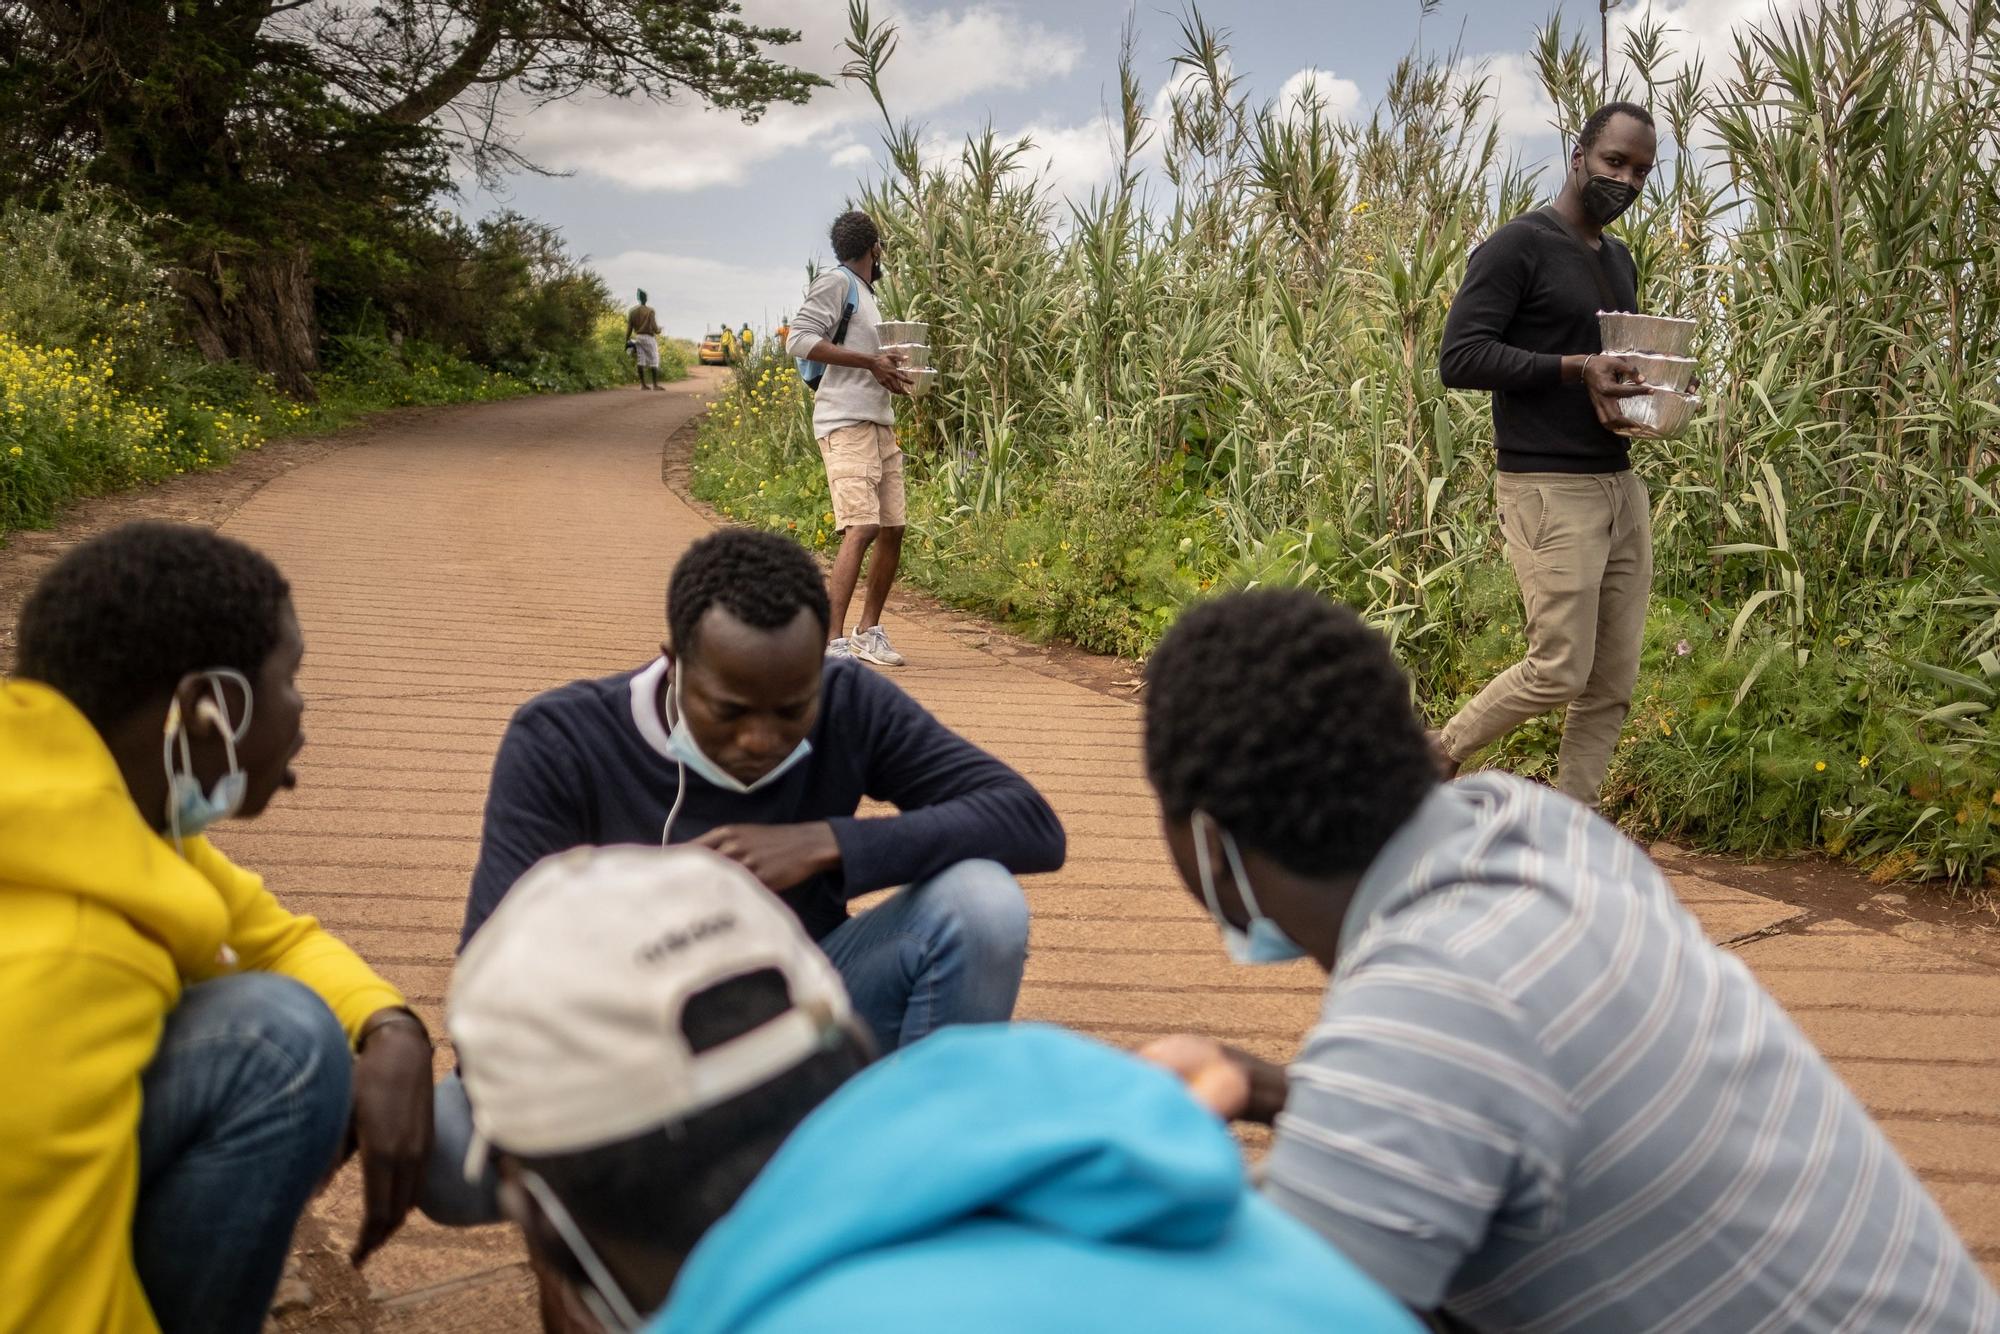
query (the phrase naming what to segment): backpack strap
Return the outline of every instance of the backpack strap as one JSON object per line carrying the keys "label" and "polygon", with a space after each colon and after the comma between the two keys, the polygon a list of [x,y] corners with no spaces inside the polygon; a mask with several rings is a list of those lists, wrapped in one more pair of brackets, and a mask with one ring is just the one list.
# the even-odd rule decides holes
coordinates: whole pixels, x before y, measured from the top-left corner
{"label": "backpack strap", "polygon": [[[851,319],[858,309],[859,288],[857,275],[845,265],[840,265],[847,278],[847,299],[840,318],[828,341],[842,346],[849,331]],[[825,364],[802,358],[795,358],[800,378],[807,389],[815,391],[823,378],[827,368]]]}
{"label": "backpack strap", "polygon": [[847,300],[841,317],[833,333],[831,341],[838,345],[843,345],[849,330],[851,320],[858,308],[859,287],[857,274],[843,264],[841,267],[847,278]]}

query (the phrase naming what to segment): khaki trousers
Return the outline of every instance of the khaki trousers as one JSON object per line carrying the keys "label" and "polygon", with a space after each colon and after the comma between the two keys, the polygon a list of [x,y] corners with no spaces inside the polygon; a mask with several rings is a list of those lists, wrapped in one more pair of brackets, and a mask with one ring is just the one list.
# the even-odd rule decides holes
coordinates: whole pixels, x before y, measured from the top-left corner
{"label": "khaki trousers", "polygon": [[1526,613],[1527,657],[1493,680],[1446,725],[1440,740],[1452,758],[1462,761],[1524,721],[1566,705],[1557,787],[1572,798],[1595,807],[1630,703],[1638,669],[1653,567],[1649,498],[1643,482],[1630,470],[1611,474],[1498,473],[1495,481],[1500,531],[1522,592]]}

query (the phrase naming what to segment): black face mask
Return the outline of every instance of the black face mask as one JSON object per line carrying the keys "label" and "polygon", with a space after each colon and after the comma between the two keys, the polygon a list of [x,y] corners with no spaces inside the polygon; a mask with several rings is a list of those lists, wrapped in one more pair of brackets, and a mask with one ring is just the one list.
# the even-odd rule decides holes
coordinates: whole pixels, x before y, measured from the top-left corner
{"label": "black face mask", "polygon": [[1581,202],[1586,213],[1601,227],[1610,225],[1633,205],[1640,193],[1638,188],[1618,179],[1592,174],[1581,191]]}

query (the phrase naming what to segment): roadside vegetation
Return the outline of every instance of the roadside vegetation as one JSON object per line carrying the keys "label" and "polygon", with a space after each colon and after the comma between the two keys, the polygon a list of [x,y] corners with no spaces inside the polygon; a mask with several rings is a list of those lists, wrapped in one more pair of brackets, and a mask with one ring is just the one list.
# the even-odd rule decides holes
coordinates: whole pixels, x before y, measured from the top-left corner
{"label": "roadside vegetation", "polygon": [[[468,250],[423,276],[431,299],[427,337],[409,336],[380,316],[359,311],[344,331],[329,335],[310,401],[281,392],[272,377],[235,360],[210,361],[181,335],[179,303],[140,223],[104,190],[73,185],[53,208],[0,207],[0,532],[48,524],[73,499],[219,465],[273,437],[327,430],[386,407],[489,400],[539,392],[568,392],[624,383],[631,375],[622,315],[613,311],[601,282],[568,259],[551,230],[506,217],[460,235]],[[682,378],[689,360],[684,345],[662,345],[663,378]],[[448,301],[459,305],[461,326],[447,323]]]}
{"label": "roadside vegetation", "polygon": [[[549,226],[507,211],[473,221],[452,210],[468,180],[492,187],[535,165],[515,150],[514,119],[552,101],[606,94],[655,102],[687,97],[754,121],[773,103],[804,103],[826,81],[781,59],[799,33],[743,20],[738,2],[663,6],[647,0],[605,0],[582,7],[545,0],[468,7],[453,0],[403,0],[395,5],[190,6],[170,0],[126,0],[110,22],[79,21],[71,5],[0,4],[0,526],[44,524],[71,498],[217,464],[279,432],[322,429],[378,408],[591,388],[631,378],[622,330],[603,286]],[[684,371],[687,348],[662,347],[665,376]]]}
{"label": "roadside vegetation", "polygon": [[[1493,530],[1490,424],[1485,396],[1445,392],[1435,371],[1439,334],[1471,244],[1554,189],[1557,174],[1506,159],[1485,80],[1450,51],[1412,53],[1371,115],[1342,121],[1314,102],[1254,104],[1231,71],[1224,35],[1191,12],[1166,114],[1155,119],[1128,50],[1119,72],[1123,164],[1112,184],[1084,201],[1055,198],[1022,168],[1025,147],[982,134],[945,165],[884,105],[889,173],[863,192],[897,259],[885,296],[896,317],[929,320],[938,391],[905,407],[914,578],[957,603],[1096,650],[1143,655],[1186,604],[1213,588],[1258,582],[1305,584],[1359,607],[1394,639],[1429,714],[1440,721],[1522,650],[1519,599]],[[1653,106],[1664,152],[1653,186],[1618,229],[1635,251],[1648,309],[1698,318],[1707,406],[1690,434],[1634,453],[1654,496],[1657,574],[1641,684],[1607,792],[1610,806],[1636,830],[1740,854],[1820,850],[1889,877],[1943,877],[1960,889],[2000,881],[2000,328],[2000,10],[1974,0],[1832,0],[1739,30],[1724,68],[1683,62],[1668,31],[1640,26],[1614,59],[1612,92]],[[697,452],[697,489],[728,513],[832,542],[806,396],[781,358],[766,355],[710,416]],[[1598,60],[1582,36],[1550,23],[1532,51],[1567,138],[1598,99]],[[896,39],[855,0],[849,75],[875,93]],[[1488,758],[1532,775],[1554,771],[1554,718],[1520,730]]]}

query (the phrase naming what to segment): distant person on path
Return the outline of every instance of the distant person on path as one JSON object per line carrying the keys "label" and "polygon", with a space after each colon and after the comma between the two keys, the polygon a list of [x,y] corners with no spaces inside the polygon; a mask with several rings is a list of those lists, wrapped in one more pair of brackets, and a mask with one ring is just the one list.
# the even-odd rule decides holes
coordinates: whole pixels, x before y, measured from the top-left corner
{"label": "distant person on path", "polygon": [[[892,395],[907,394],[910,385],[895,358],[881,351],[875,327],[882,319],[873,288],[883,269],[883,246],[877,227],[866,213],[854,210],[837,217],[829,234],[839,266],[816,277],[792,323],[787,353],[826,366],[814,403],[813,425],[827,473],[835,526],[844,536],[831,576],[832,636],[826,651],[830,657],[858,657],[878,665],[901,666],[906,660],[891,644],[879,621],[898,571],[906,520],[903,456],[895,435]],[[871,546],[874,550],[860,620],[849,634],[847,612]],[[857,293],[849,314],[849,290]]]}
{"label": "distant person on path", "polygon": [[1562,190],[1552,205],[1508,221],[1473,253],[1443,335],[1440,370],[1447,387],[1491,391],[1497,448],[1496,499],[1499,527],[1525,603],[1527,657],[1497,677],[1447,723],[1435,741],[1448,772],[1526,719],[1566,706],[1558,772],[1559,790],[1587,805],[1596,805],[1636,682],[1653,566],[1649,494],[1630,464],[1629,441],[1606,426],[1618,417],[1617,399],[1647,392],[1631,360],[1602,353],[1598,310],[1637,311],[1636,269],[1627,246],[1603,231],[1634,202],[1653,169],[1658,146],[1652,116],[1641,106],[1616,102],[1593,112],[1581,130]]}
{"label": "distant person on path", "polygon": [[623,848],[573,851],[533,867],[464,952],[451,985],[447,1020],[471,1090],[483,1157],[494,1158],[507,1213],[520,1224],[539,1271],[560,1276],[559,1310],[571,1325],[672,1334],[930,1334],[934,1331],[1197,1334],[1417,1334],[1417,1323],[1389,1296],[1305,1228],[1250,1191],[1235,1141],[1173,1078],[1123,1052],[1051,1027],[994,1025],[946,1032],[880,1065],[837,976],[793,917],[739,866],[700,851]]}
{"label": "distant person on path", "polygon": [[[803,547],[773,534],[727,528],[692,545],[674,570],[668,600],[669,636],[657,661],[635,672],[568,685],[531,700],[511,719],[496,759],[462,938],[467,949],[523,872],[546,856],[584,844],[697,844],[743,864],[790,907],[839,971],[877,1045],[889,1051],[950,1024],[1006,1021],[1012,1014],[1025,962],[1029,914],[1015,875],[1056,870],[1064,859],[1064,831],[1049,805],[1020,774],[945,728],[891,682],[850,660],[823,658],[829,608],[819,567]],[[463,1087],[450,1078],[438,1090],[440,1149],[424,1208],[439,1222],[466,1224],[495,1218],[489,1183],[473,1190],[457,1177],[457,1160],[469,1131]],[[853,897],[902,885],[900,894],[858,915],[848,912]],[[890,803],[900,814],[856,818],[863,798]]]}
{"label": "distant person on path", "polygon": [[[659,389],[659,355],[658,338],[660,331],[655,311],[649,305],[647,292],[641,288],[637,293],[639,303],[628,312],[628,337],[634,346],[636,366],[641,390]],[[652,383],[648,385],[647,374],[650,369]]]}
{"label": "distant person on path", "polygon": [[255,818],[292,779],[303,707],[294,681],[304,646],[284,578],[261,553],[202,528],[148,522],[123,526],[72,549],[43,576],[20,613],[18,674],[0,684],[0,1156],[0,1331],[192,1331],[249,1334],[262,1330],[299,1215],[334,1168],[350,1133],[358,1139],[366,1185],[357,1263],[395,1232],[414,1199],[431,1146],[431,1041],[401,995],[312,919],[287,912],[255,875],[230,863],[201,833],[223,817]]}
{"label": "distant person on path", "polygon": [[739,341],[746,359],[750,356],[755,340],[755,336],[751,326],[748,322],[744,322],[739,333]]}
{"label": "distant person on path", "polygon": [[1331,976],[1319,1019],[1288,1071],[1196,1036],[1163,1040],[1146,1053],[1181,1073],[1222,1116],[1276,1124],[1264,1190],[1416,1311],[1442,1311],[1476,1330],[1935,1331],[1970,1334],[2000,1329],[2000,1302],[1944,1216],[1857,1100],[1736,955],[1712,945],[1644,853],[1585,807],[1541,786],[1495,772],[1441,784],[1405,678],[1385,641],[1351,612],[1300,590],[1232,594],[1189,611],[1147,665],[1146,756],[1175,866],[1240,963],[1310,958]]}

